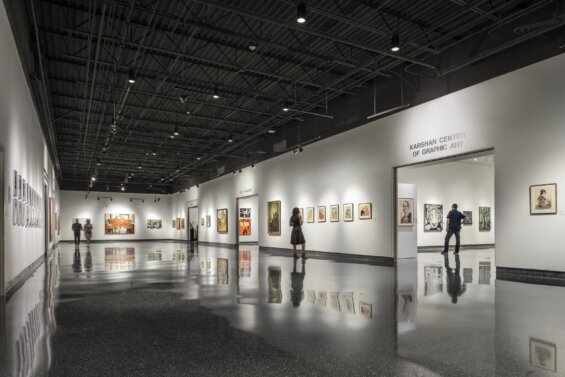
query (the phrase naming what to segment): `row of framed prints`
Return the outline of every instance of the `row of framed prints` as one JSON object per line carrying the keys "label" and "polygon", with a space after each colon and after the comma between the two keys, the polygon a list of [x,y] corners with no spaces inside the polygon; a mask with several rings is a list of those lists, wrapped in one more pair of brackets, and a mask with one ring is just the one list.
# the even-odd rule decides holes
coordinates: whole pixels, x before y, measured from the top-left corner
{"label": "row of framed prints", "polygon": [[32,228],[37,228],[41,227],[43,222],[42,207],[42,196],[32,188],[30,184],[15,170],[13,170],[13,180],[12,185],[13,189],[12,194],[12,209],[13,225]]}
{"label": "row of framed prints", "polygon": [[172,228],[178,230],[185,229],[185,219],[180,217],[176,217],[178,218],[172,220]]}

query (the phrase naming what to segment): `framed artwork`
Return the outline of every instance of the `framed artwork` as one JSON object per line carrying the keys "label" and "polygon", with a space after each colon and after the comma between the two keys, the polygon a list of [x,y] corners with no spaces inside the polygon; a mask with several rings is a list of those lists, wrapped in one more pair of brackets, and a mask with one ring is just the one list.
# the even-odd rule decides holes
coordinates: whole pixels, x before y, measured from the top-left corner
{"label": "framed artwork", "polygon": [[12,193],[13,197],[17,198],[18,196],[18,175],[16,170],[13,170],[13,191]]}
{"label": "framed artwork", "polygon": [[239,235],[243,236],[247,236],[251,235],[251,219],[247,218],[240,218],[239,223]]}
{"label": "framed artwork", "polygon": [[200,226],[204,226],[205,224],[205,218],[203,217],[201,218],[200,219]]}
{"label": "framed artwork", "polygon": [[369,304],[364,302],[360,302],[359,305],[359,309],[360,315],[366,318],[371,319],[372,317],[372,304]]}
{"label": "framed artwork", "polygon": [[174,218],[172,221],[172,228],[175,229],[176,227],[176,221]]}
{"label": "framed artwork", "polygon": [[529,341],[530,355],[530,364],[535,367],[551,371],[556,373],[556,345],[542,340],[530,337]]}
{"label": "framed artwork", "polygon": [[299,212],[299,214],[302,218],[304,222],[304,213],[303,208],[298,208]]}
{"label": "framed artwork", "polygon": [[489,207],[479,207],[479,231],[490,231],[491,229],[491,208]]}
{"label": "framed artwork", "polygon": [[267,205],[268,235],[276,236],[281,234],[281,201],[269,201]]}
{"label": "framed artwork", "polygon": [[372,203],[360,203],[358,206],[359,219],[372,219]]}
{"label": "framed artwork", "polygon": [[185,218],[181,218],[180,221],[181,229],[185,229]]}
{"label": "framed artwork", "polygon": [[222,209],[218,209],[217,212],[217,232],[220,233],[227,233],[228,231],[228,211],[227,207]]}
{"label": "framed artwork", "polygon": [[397,198],[397,226],[414,226],[414,198]]}
{"label": "framed artwork", "polygon": [[330,221],[333,222],[339,222],[339,205],[330,205]]}
{"label": "framed artwork", "polygon": [[22,179],[22,196],[21,198],[24,203],[27,203],[27,184],[25,180],[26,179]]}
{"label": "framed artwork", "polygon": [[346,312],[353,314],[355,314],[354,299],[354,293],[352,292],[344,292],[342,296],[344,301],[345,307]]}
{"label": "framed artwork", "polygon": [[346,203],[348,204],[343,204],[343,214],[344,222],[350,222],[354,221],[354,207],[353,203]]}
{"label": "framed artwork", "polygon": [[318,206],[317,209],[317,215],[318,221],[319,223],[326,222],[326,207],[324,206]]}
{"label": "framed artwork", "polygon": [[281,303],[282,301],[281,274],[281,267],[269,266],[268,269],[268,303]]}
{"label": "framed artwork", "polygon": [[307,207],[306,210],[306,222],[309,223],[314,223],[314,207]]}
{"label": "framed artwork", "polygon": [[105,235],[135,234],[135,214],[105,214]]}
{"label": "framed artwork", "polygon": [[327,299],[327,295],[325,291],[318,291],[317,297],[316,299],[316,303],[320,306],[326,307]]}
{"label": "framed artwork", "polygon": [[536,215],[557,214],[557,191],[555,182],[550,184],[534,185],[530,186],[530,215]]}
{"label": "framed artwork", "polygon": [[211,217],[212,216],[208,215],[206,217],[206,227],[211,227]]}
{"label": "framed artwork", "polygon": [[331,292],[330,295],[330,305],[332,309],[339,311],[341,311],[341,308],[339,298],[339,292]]}
{"label": "framed artwork", "polygon": [[148,219],[147,222],[147,228],[150,229],[161,229],[162,227],[162,219]]}
{"label": "framed artwork", "polygon": [[463,219],[462,225],[472,225],[472,211],[463,211],[463,214],[466,216],[465,219]]}
{"label": "framed artwork", "polygon": [[424,232],[441,232],[443,229],[443,205],[439,204],[424,204]]}
{"label": "framed artwork", "polygon": [[240,218],[251,218],[251,208],[240,208]]}

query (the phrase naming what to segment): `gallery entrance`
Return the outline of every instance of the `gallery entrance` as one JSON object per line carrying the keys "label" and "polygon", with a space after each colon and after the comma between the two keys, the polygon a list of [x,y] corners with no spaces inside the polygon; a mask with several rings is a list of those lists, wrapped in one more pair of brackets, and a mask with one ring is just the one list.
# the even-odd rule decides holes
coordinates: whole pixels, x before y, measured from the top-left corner
{"label": "gallery entrance", "polygon": [[[495,161],[493,149],[469,154],[396,168],[396,202],[395,213],[396,235],[396,259],[415,258],[418,252],[440,252],[443,248],[446,232],[446,218],[454,203],[458,205],[457,209],[465,215],[460,232],[461,242],[461,250],[469,250],[490,248],[494,249],[495,240],[494,217],[494,183]],[[454,251],[455,237],[451,238],[449,252]]]}
{"label": "gallery entrance", "polygon": [[198,209],[197,205],[192,207],[188,207],[187,214],[188,212],[188,217],[187,221],[188,225],[188,233],[187,231],[188,242],[197,242],[198,240],[199,221],[198,214]]}
{"label": "gallery entrance", "polygon": [[237,236],[236,235],[237,244],[258,244],[258,226],[259,222],[258,215],[258,195],[237,198],[236,214]]}

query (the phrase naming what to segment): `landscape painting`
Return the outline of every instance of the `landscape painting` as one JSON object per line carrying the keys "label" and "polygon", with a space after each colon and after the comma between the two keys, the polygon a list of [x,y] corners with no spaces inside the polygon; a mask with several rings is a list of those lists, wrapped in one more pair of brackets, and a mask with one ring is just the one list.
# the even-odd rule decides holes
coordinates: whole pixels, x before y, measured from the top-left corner
{"label": "landscape painting", "polygon": [[135,214],[105,214],[105,235],[112,235],[135,234]]}

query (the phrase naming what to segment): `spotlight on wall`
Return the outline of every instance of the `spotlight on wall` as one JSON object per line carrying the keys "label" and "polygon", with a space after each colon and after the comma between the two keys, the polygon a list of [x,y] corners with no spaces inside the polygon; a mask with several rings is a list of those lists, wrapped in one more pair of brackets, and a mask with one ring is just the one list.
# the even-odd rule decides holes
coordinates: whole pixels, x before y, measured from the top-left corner
{"label": "spotlight on wall", "polygon": [[399,34],[397,33],[393,33],[391,41],[391,51],[396,52],[398,52],[400,49],[400,41]]}
{"label": "spotlight on wall", "polygon": [[300,2],[297,7],[297,16],[296,21],[301,24],[306,22],[306,7],[304,2]]}
{"label": "spotlight on wall", "polygon": [[132,67],[130,68],[128,72],[128,83],[133,84],[136,82],[136,74]]}

